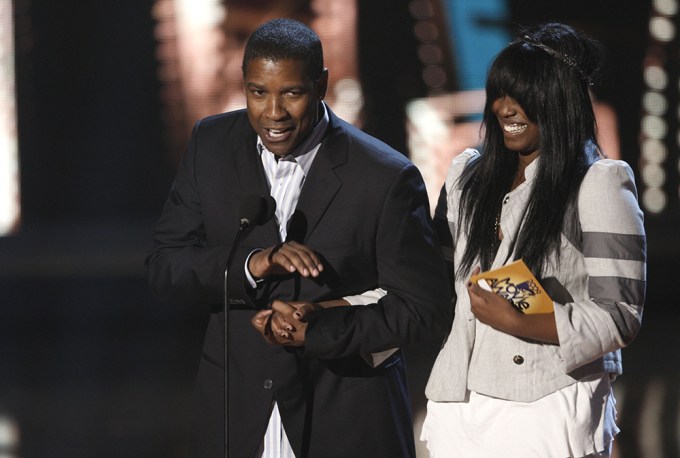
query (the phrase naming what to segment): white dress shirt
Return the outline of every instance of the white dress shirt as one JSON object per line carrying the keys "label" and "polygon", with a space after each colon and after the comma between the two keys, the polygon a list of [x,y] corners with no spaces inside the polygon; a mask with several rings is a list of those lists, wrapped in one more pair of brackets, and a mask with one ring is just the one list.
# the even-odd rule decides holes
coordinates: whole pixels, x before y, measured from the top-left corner
{"label": "white dress shirt", "polygon": [[[288,223],[297,205],[301,190],[307,175],[320,146],[329,122],[328,113],[323,103],[323,117],[308,137],[292,152],[282,157],[277,157],[266,149],[259,136],[257,140],[258,151],[260,155],[272,197],[276,200],[276,210],[275,215],[279,230],[280,241],[286,241]],[[265,435],[263,445],[263,458],[295,458],[294,453],[284,430],[277,404],[274,402],[271,415]],[[246,275],[252,286],[256,286],[247,267],[248,261],[246,261]]]}

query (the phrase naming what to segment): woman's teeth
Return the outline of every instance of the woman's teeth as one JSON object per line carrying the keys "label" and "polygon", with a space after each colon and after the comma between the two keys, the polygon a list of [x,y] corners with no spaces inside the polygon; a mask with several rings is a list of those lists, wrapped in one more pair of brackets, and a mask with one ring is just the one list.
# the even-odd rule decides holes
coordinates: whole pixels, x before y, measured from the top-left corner
{"label": "woman's teeth", "polygon": [[503,127],[504,130],[509,133],[516,134],[522,132],[527,129],[527,125],[525,124],[504,124]]}

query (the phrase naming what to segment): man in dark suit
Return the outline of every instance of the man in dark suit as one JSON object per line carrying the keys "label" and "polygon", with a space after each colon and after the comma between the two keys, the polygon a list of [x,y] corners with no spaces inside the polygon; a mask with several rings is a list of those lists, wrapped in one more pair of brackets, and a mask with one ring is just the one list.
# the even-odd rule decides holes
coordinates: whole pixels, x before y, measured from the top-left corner
{"label": "man in dark suit", "polygon": [[[318,36],[302,23],[278,18],[259,27],[247,42],[243,64],[247,109],[208,117],[196,125],[154,234],[155,248],[146,261],[153,291],[164,299],[213,304],[197,378],[191,447],[193,457],[224,457],[224,330],[222,309],[227,255],[239,229],[239,204],[246,195],[275,196],[277,203],[276,218],[244,232],[227,274],[230,307],[228,323],[229,445],[231,457],[278,456],[315,457],[410,457],[415,456],[411,412],[403,357],[400,349],[376,366],[366,355],[442,337],[450,328],[452,308],[444,264],[432,233],[426,189],[417,168],[401,154],[336,117],[323,102],[328,79]],[[275,299],[279,308],[298,300],[309,304],[343,298],[363,306],[313,307],[301,323],[288,314],[296,338],[269,337],[269,344],[251,324],[252,317],[271,318],[266,310]],[[350,296],[373,290],[382,292],[372,302],[355,302]]]}

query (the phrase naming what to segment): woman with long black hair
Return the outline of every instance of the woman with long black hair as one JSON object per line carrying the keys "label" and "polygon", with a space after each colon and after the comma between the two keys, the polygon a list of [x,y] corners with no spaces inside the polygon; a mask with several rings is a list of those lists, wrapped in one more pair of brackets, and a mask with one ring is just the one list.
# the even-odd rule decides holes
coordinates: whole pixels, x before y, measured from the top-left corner
{"label": "woman with long black hair", "polygon": [[[527,29],[495,58],[487,77],[483,151],[467,150],[452,161],[435,217],[451,268],[451,276],[457,297],[452,330],[436,361],[427,386],[428,410],[421,436],[434,458],[610,456],[613,438],[618,432],[611,381],[621,372],[620,348],[630,344],[640,329],[646,277],[646,239],[632,171],[625,162],[606,159],[597,142],[595,119],[589,89],[596,82],[602,59],[602,48],[597,42],[566,25],[553,23]],[[553,302],[553,313],[521,314],[507,300],[469,280],[471,275],[506,265],[521,258],[547,290]]]}

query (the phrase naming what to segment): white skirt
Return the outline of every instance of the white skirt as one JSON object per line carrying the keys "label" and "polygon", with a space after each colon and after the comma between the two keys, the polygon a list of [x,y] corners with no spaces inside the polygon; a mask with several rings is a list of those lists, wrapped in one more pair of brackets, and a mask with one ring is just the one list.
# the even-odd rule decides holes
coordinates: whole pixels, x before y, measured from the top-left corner
{"label": "white skirt", "polygon": [[527,458],[532,457],[541,458],[610,457],[612,440],[619,430],[615,423],[616,417],[615,401],[607,373],[581,381],[533,402],[526,403],[499,399],[469,391],[464,402],[428,402],[420,439],[426,442],[431,458]]}

